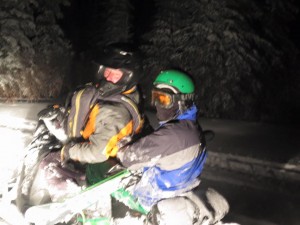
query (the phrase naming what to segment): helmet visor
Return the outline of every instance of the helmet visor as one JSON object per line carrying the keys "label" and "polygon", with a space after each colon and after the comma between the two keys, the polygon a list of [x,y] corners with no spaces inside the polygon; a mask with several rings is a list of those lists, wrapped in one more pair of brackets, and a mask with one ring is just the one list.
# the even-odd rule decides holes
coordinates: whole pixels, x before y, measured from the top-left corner
{"label": "helmet visor", "polygon": [[159,106],[163,108],[164,108],[168,109],[172,107],[174,102],[173,95],[169,93],[165,92],[155,89],[153,90],[152,91],[152,105]]}
{"label": "helmet visor", "polygon": [[106,79],[105,80],[110,82],[114,84],[118,83],[118,81],[120,81],[124,74],[122,70],[118,69],[110,68],[111,67],[100,66],[98,73],[100,73],[100,77],[101,76]]}
{"label": "helmet visor", "polygon": [[113,68],[100,65],[98,72],[98,76],[97,76],[99,80],[103,80],[103,79],[114,84],[121,84],[123,85],[128,83],[128,80],[130,80],[132,76],[132,71],[122,68]]}
{"label": "helmet visor", "polygon": [[131,81],[133,75],[132,71],[122,68],[113,68],[100,65],[99,68],[97,76],[98,78],[98,88],[102,96],[108,96],[116,94],[121,93],[132,88],[130,81]]}

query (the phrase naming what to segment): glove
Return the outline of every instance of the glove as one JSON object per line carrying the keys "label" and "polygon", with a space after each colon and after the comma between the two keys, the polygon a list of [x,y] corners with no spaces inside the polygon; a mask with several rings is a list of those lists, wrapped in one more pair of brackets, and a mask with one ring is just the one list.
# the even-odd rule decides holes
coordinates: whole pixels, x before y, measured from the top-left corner
{"label": "glove", "polygon": [[58,112],[59,110],[58,106],[50,106],[40,111],[37,115],[37,117],[40,119],[38,120],[42,120],[46,119],[51,120],[57,117]]}
{"label": "glove", "polygon": [[75,144],[73,143],[69,143],[65,145],[61,150],[60,158],[62,166],[63,165],[65,165],[70,158],[70,153],[69,155],[70,148]]}
{"label": "glove", "polygon": [[51,134],[53,134],[57,139],[63,143],[67,143],[68,139],[68,137],[66,133],[64,128],[65,118],[65,109],[62,107],[57,106],[59,105],[54,105],[54,106],[46,108],[38,113],[39,120],[42,120]]}
{"label": "glove", "polygon": [[116,157],[122,164],[123,161],[125,152],[127,147],[125,146],[121,148],[120,148],[117,153]]}

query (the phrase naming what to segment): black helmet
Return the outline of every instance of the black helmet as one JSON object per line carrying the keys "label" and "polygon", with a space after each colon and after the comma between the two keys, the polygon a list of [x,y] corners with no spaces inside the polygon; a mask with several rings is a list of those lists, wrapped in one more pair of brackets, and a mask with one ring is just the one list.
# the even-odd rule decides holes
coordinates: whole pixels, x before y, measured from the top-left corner
{"label": "black helmet", "polygon": [[[96,78],[99,83],[99,89],[103,97],[104,96],[109,96],[121,93],[134,87],[137,83],[141,74],[141,57],[139,51],[131,45],[126,43],[115,43],[104,47],[101,56],[96,60],[99,67]],[[108,81],[105,74],[108,70],[112,71],[116,71],[120,74],[121,78],[115,82]]]}

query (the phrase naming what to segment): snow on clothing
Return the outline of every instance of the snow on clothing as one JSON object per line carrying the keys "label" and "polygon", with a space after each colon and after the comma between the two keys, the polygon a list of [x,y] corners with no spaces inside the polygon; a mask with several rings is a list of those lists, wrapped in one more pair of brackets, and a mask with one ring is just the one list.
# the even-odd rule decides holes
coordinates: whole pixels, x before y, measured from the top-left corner
{"label": "snow on clothing", "polygon": [[127,167],[131,170],[136,170],[143,169],[143,174],[141,179],[134,189],[134,195],[138,198],[140,203],[147,208],[151,206],[161,199],[173,197],[190,190],[199,185],[200,181],[199,176],[202,170],[206,158],[205,143],[201,128],[196,121],[196,116],[197,108],[194,106],[174,120],[170,121],[163,124],[154,132],[125,147],[118,155],[123,165]]}
{"label": "snow on clothing", "polygon": [[[87,141],[76,144],[69,149],[70,159],[84,163],[95,163],[104,162],[107,158],[116,156],[118,149],[126,143],[131,140],[131,135],[135,132],[133,128],[134,126],[132,116],[126,107],[121,103],[100,100],[90,113],[89,119],[84,130],[82,131],[82,135]],[[139,93],[136,91],[125,96],[128,97],[136,104],[139,104]]]}
{"label": "snow on clothing", "polygon": [[194,189],[179,196],[162,200],[152,207],[150,214],[152,217],[151,221],[156,221],[155,225],[156,224],[165,225],[169,224],[174,225],[184,225],[223,224],[222,222],[218,223],[229,211],[229,205],[227,201],[220,193],[215,190],[211,188],[204,188],[199,186]]}
{"label": "snow on clothing", "polygon": [[[77,143],[70,148],[70,157],[74,161],[62,166],[60,162],[60,152],[49,153],[42,161],[39,166],[40,171],[38,179],[44,180],[45,186],[42,187],[38,185],[36,193],[42,193],[45,189],[49,196],[46,200],[39,194],[31,204],[35,206],[35,202],[47,200],[55,201],[64,196],[73,194],[76,186],[86,180],[88,185],[95,183],[102,179],[106,171],[111,168],[112,163],[109,157],[115,156],[120,146],[131,140],[133,134],[137,132],[133,117],[134,116],[123,102],[119,102],[101,99],[96,104],[91,111],[85,109],[85,112],[89,112],[87,122],[84,126],[82,132],[77,132],[83,142]],[[120,96],[130,98],[131,104],[137,104],[139,100],[139,93],[135,91],[132,93]],[[86,170],[74,171],[82,163],[87,163]],[[78,121],[76,117],[73,121]],[[73,162],[78,160],[80,163]],[[75,165],[74,169],[71,164]],[[79,100],[75,103],[80,103]],[[73,102],[71,107],[74,107]]]}

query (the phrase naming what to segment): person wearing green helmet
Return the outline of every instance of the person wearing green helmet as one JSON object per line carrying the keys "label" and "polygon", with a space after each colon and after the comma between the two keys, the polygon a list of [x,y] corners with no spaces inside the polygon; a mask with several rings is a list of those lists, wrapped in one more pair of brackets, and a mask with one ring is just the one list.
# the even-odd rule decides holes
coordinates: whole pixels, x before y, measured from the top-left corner
{"label": "person wearing green helmet", "polygon": [[154,82],[154,87],[152,91],[152,105],[155,105],[157,112],[157,118],[161,123],[168,120],[172,119],[179,115],[184,113],[188,109],[192,106],[195,110],[194,101],[193,103],[195,87],[193,82],[191,78],[186,74],[180,71],[176,70],[167,70],[161,72],[157,77]]}
{"label": "person wearing green helmet", "polygon": [[[131,188],[131,192],[141,205],[145,209],[149,211],[148,217],[153,225],[160,224],[170,224],[174,225],[181,224],[189,225],[206,223],[207,224],[215,224],[222,216],[217,217],[217,213],[210,213],[201,202],[192,192],[200,185],[200,176],[206,160],[207,155],[205,138],[201,127],[197,121],[197,113],[198,109],[194,103],[195,97],[195,86],[190,76],[183,72],[178,70],[163,70],[156,78],[153,83],[152,96],[152,104],[156,109],[156,115],[160,126],[151,133],[125,146],[117,153],[117,157],[124,166],[131,170],[142,170],[141,179]],[[227,202],[224,199],[224,210],[220,212],[226,213]],[[214,197],[216,192],[211,192]],[[206,192],[206,196],[212,196]]]}

